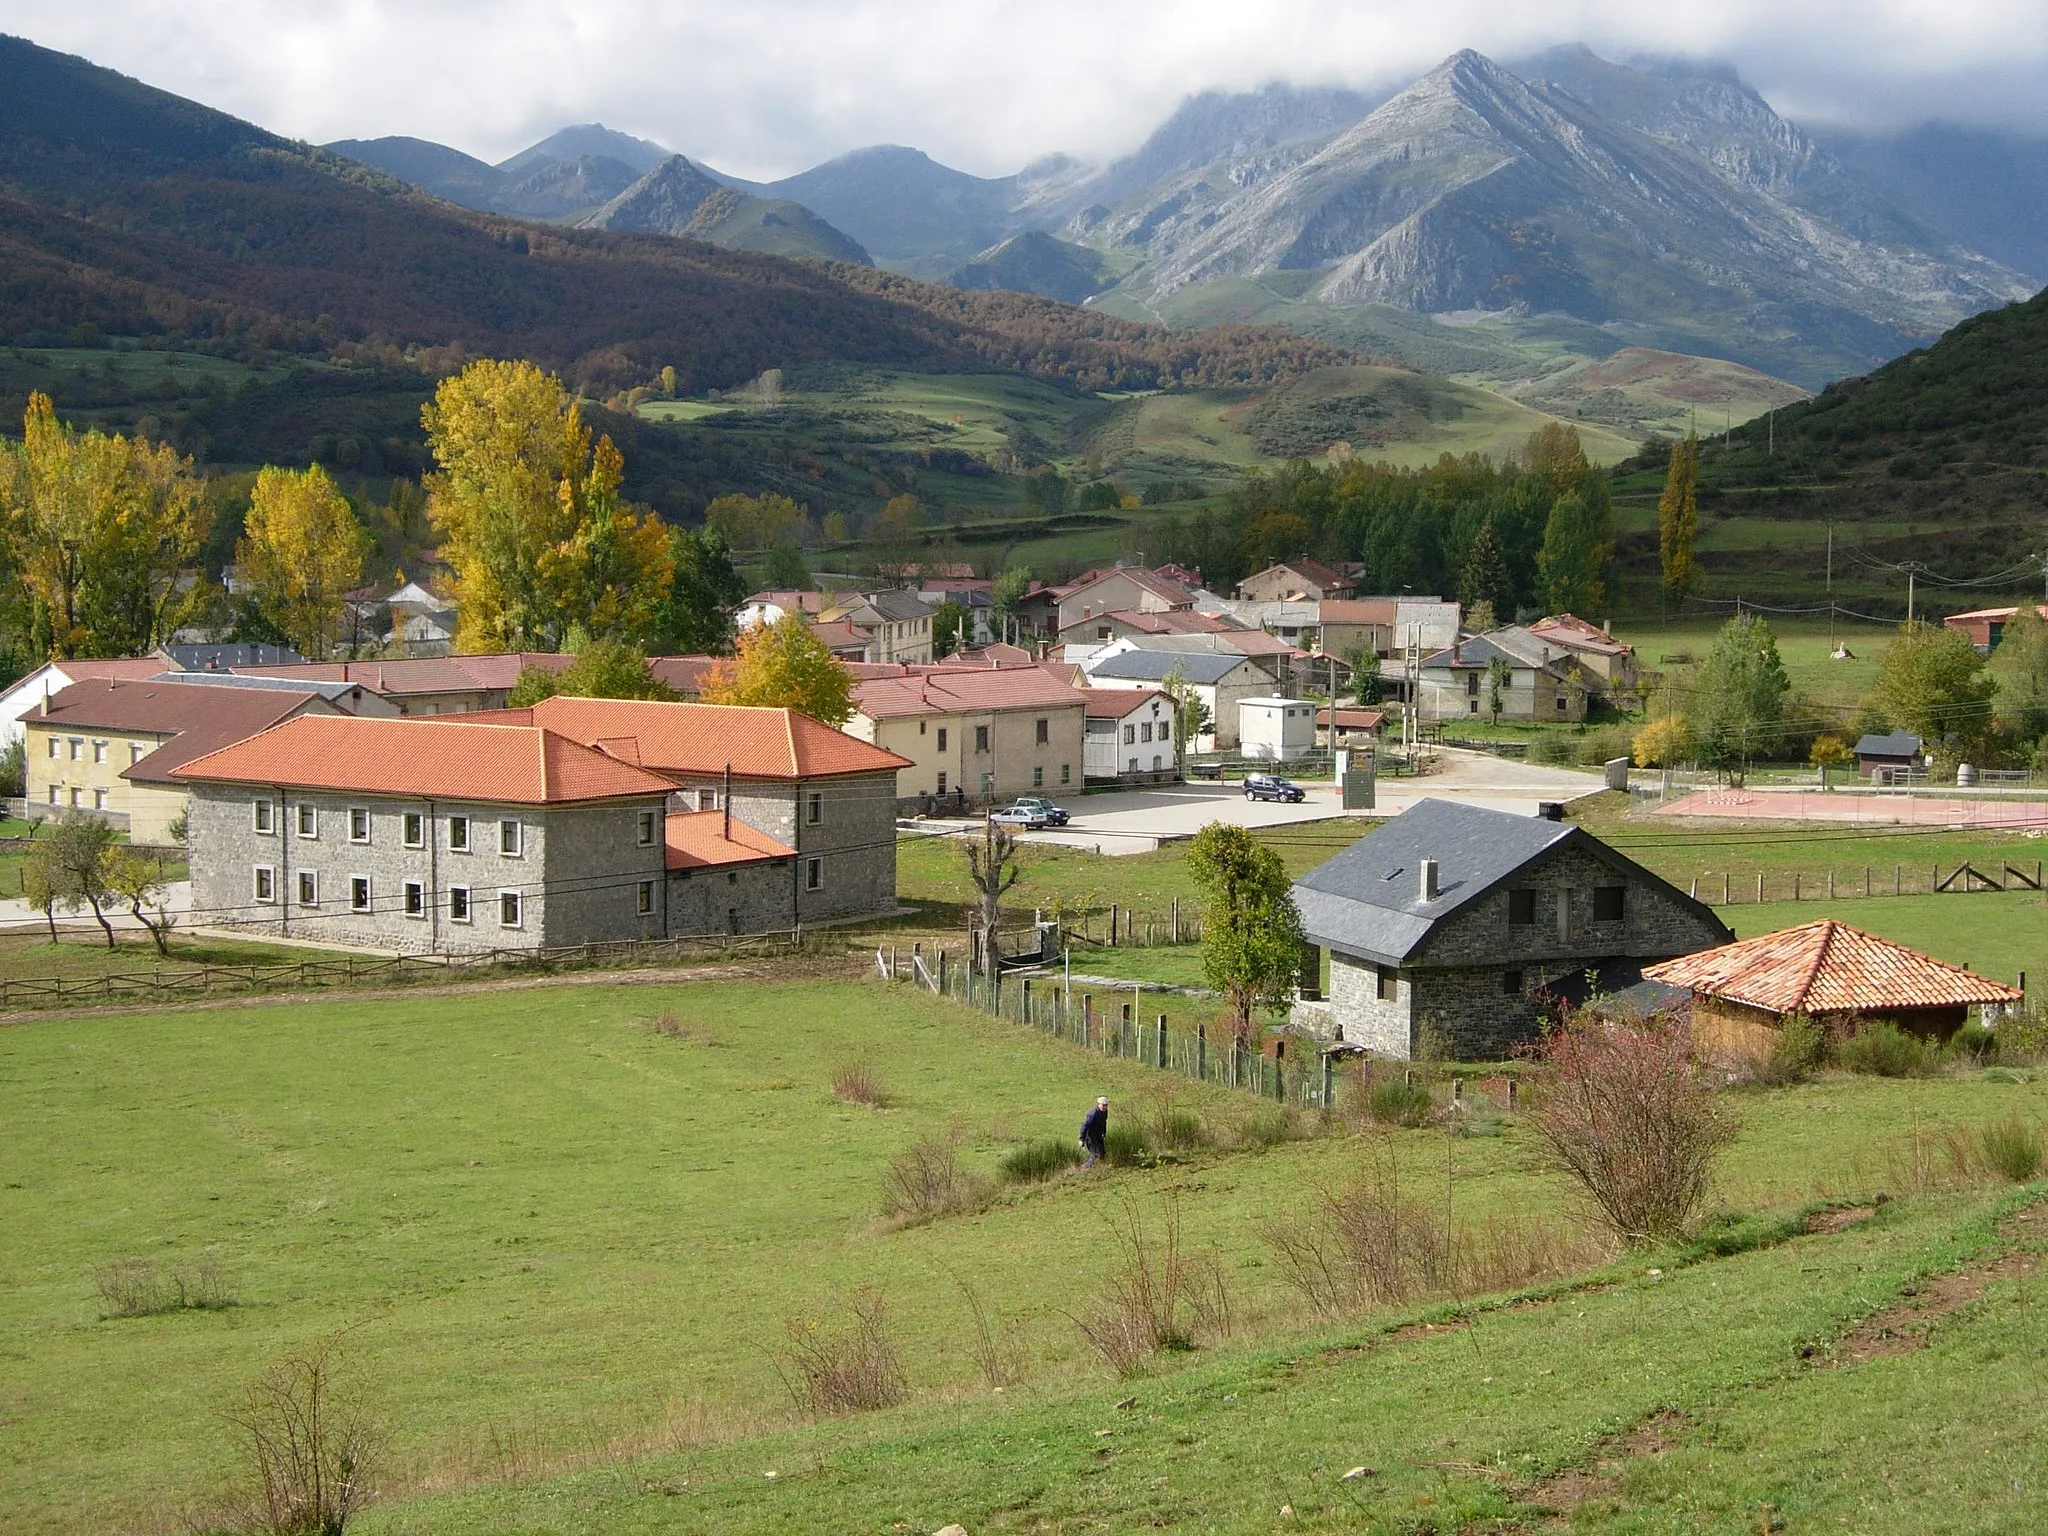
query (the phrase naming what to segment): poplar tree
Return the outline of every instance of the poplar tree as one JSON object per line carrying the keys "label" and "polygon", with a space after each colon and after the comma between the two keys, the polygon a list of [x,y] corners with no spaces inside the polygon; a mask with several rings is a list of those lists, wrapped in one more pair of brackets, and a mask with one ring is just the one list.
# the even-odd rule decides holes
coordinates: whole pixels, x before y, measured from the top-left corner
{"label": "poplar tree", "polygon": [[1689,432],[1684,439],[1673,444],[1665,486],[1658,502],[1660,563],[1663,589],[1668,603],[1674,610],[1684,595],[1696,587],[1699,574],[1695,557],[1699,444],[1696,434]]}
{"label": "poplar tree", "polygon": [[302,472],[266,466],[258,475],[236,558],[258,609],[294,647],[311,660],[327,658],[339,628],[343,594],[359,584],[371,540],[327,472],[317,464]]}
{"label": "poplar tree", "polygon": [[706,703],[790,708],[837,728],[854,714],[853,677],[799,616],[788,612],[773,625],[753,625],[739,637],[735,656],[718,664],[707,678],[701,695]]}

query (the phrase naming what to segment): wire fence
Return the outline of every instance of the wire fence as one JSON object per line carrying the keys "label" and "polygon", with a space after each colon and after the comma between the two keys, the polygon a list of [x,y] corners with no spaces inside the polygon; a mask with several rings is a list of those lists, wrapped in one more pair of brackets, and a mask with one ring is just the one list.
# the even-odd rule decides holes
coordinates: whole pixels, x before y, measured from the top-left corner
{"label": "wire fence", "polygon": [[839,935],[794,930],[737,937],[714,935],[428,955],[343,955],[264,964],[215,964],[74,978],[0,979],[0,1010],[32,1009],[83,1003],[180,1000],[221,994],[343,987],[430,984],[504,971],[547,973],[601,968],[632,969],[721,960],[844,952],[851,940]]}
{"label": "wire fence", "polygon": [[1981,865],[1968,861],[1953,865],[1900,863],[1816,869],[1761,869],[1705,871],[1689,877],[1682,876],[1693,898],[1715,906],[1950,894],[2043,890],[2043,862],[2034,860],[2030,865],[1986,861]]}

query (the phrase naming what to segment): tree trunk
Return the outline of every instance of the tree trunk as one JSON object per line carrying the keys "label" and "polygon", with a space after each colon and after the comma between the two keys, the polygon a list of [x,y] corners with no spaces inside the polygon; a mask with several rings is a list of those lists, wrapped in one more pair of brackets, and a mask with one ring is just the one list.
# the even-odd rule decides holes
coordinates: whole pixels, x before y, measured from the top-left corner
{"label": "tree trunk", "polygon": [[109,949],[112,950],[118,947],[114,932],[97,899],[89,897],[89,902],[95,918],[103,929]]}
{"label": "tree trunk", "polygon": [[141,903],[132,904],[133,915],[149,933],[161,958],[168,958],[168,936],[171,926],[171,920],[167,912],[161,913],[161,921],[152,921]]}
{"label": "tree trunk", "polygon": [[43,907],[50,934],[50,940],[53,946],[59,942],[58,933],[54,921],[54,902]]}

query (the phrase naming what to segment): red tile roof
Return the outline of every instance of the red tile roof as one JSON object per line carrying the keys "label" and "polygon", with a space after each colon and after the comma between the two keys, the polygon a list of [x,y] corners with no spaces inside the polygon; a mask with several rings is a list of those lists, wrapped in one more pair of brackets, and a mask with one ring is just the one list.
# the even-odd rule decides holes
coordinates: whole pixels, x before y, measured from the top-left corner
{"label": "red tile roof", "polygon": [[1392,626],[1397,620],[1397,604],[1395,599],[1376,598],[1368,599],[1325,600],[1320,603],[1318,611],[1319,622],[1326,624]]}
{"label": "red tile roof", "polygon": [[574,655],[550,653],[497,653],[478,655],[343,662],[308,662],[234,668],[241,675],[351,682],[388,697],[422,694],[470,693],[508,690],[526,665],[559,670],[574,662]]}
{"label": "red tile roof", "polygon": [[1157,612],[1134,610],[1116,610],[1092,615],[1076,620],[1060,632],[1064,635],[1086,627],[1111,621],[1146,634],[1186,634],[1243,631],[1244,627],[1215,616],[1188,609],[1174,609]]}
{"label": "red tile roof", "polygon": [[655,656],[648,659],[649,673],[658,681],[679,694],[693,696],[701,692],[707,674],[719,664],[720,658],[707,655]]}
{"label": "red tile roof", "polygon": [[1831,1015],[2020,1001],[2019,991],[1829,918],[1644,968],[1645,978],[1773,1012]]}
{"label": "red tile roof", "polygon": [[[1340,729],[1355,729],[1378,730],[1384,721],[1384,711],[1360,708],[1339,708],[1334,711],[1336,727]],[[1318,711],[1317,723],[1320,727],[1327,728],[1331,727],[1333,711],[1326,707]]]}
{"label": "red tile roof", "polygon": [[1169,697],[1159,690],[1152,689],[1118,690],[1114,689],[1082,690],[1085,713],[1089,716],[1099,718],[1121,718],[1153,701],[1165,701]]}
{"label": "red tile roof", "polygon": [[1600,627],[1568,613],[1543,619],[1529,626],[1529,632],[1569,648],[1611,655],[1626,655],[1632,648],[1617,641]]}
{"label": "red tile roof", "polygon": [[670,813],[665,820],[666,868],[675,869],[728,866],[794,856],[796,850],[721,811]]}
{"label": "red tile roof", "polygon": [[529,711],[503,711],[469,720],[525,716],[534,724],[578,742],[617,751],[620,741],[633,740],[642,765],[668,775],[700,778],[722,774],[728,765],[735,776],[750,779],[805,779],[898,771],[909,761],[792,710],[693,703],[592,699],[559,696],[541,701]]}
{"label": "red tile roof", "polygon": [[74,683],[91,679],[115,679],[136,680],[147,679],[175,669],[160,657],[64,659],[50,664]]}
{"label": "red tile roof", "polygon": [[934,671],[904,678],[881,678],[859,683],[855,690],[860,712],[872,720],[923,715],[1057,708],[1081,703],[1079,692],[1039,666]]}
{"label": "red tile roof", "polygon": [[305,714],[175,769],[175,780],[271,785],[369,794],[536,805],[666,795],[671,781],[559,734],[526,724],[476,723],[476,716],[373,718]]}
{"label": "red tile roof", "polygon": [[196,682],[184,684],[114,678],[81,681],[53,695],[23,717],[25,724],[45,724],[53,728],[126,732],[170,738],[121,774],[132,781],[168,781],[172,770],[193,759],[253,735],[308,706],[323,713],[332,708],[315,693],[292,690],[244,689]]}

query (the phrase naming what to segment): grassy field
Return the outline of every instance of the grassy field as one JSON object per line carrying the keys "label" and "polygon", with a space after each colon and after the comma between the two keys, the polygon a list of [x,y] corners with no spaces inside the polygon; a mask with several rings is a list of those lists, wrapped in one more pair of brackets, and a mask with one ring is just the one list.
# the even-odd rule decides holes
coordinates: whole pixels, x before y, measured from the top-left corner
{"label": "grassy field", "polygon": [[61,919],[66,930],[61,941],[52,945],[45,931],[22,931],[0,934],[0,979],[87,978],[113,973],[140,973],[189,969],[201,966],[292,963],[319,955],[321,951],[251,941],[172,936],[169,957],[160,956],[147,934],[116,928],[117,945],[110,950],[96,926],[89,932],[75,931],[76,916]]}
{"label": "grassy field", "polygon": [[[1883,652],[1896,632],[1895,627],[1837,618],[1831,625],[1827,617],[1766,615],[1796,697],[1833,709],[1854,711],[1874,686]],[[1688,617],[1677,621],[1635,620],[1616,624],[1616,637],[1634,646],[1642,666],[1665,673],[1674,689],[1674,700],[1682,700],[1687,663],[1672,658],[1687,657],[1694,663],[1705,658],[1726,619]],[[1839,661],[1831,659],[1835,644],[1846,645],[1854,659]]]}
{"label": "grassy field", "polygon": [[[220,1417],[243,1381],[286,1349],[347,1328],[347,1360],[388,1428],[394,1492],[506,1483],[489,1490],[389,1505],[366,1531],[883,1529],[963,1519],[973,1530],[1135,1525],[1158,1513],[1211,1530],[1266,1529],[1283,1501],[1336,1520],[1334,1474],[1359,1462],[1386,1469],[1372,1496],[1406,1512],[1425,1495],[1461,1512],[1498,1484],[1424,1466],[1436,1460],[1548,1469],[1665,1402],[1705,1414],[1885,1293],[1983,1236],[1967,1200],[1908,1201],[1872,1230],[1673,1270],[1669,1289],[1631,1268],[1552,1314],[1493,1313],[1470,1338],[1411,1339],[1370,1369],[1356,1366],[1357,1328],[1335,1334],[1303,1313],[1259,1234],[1264,1219],[1349,1176],[1376,1145],[1340,1136],[1041,1186],[969,1216],[891,1232],[877,1222],[879,1174],[918,1138],[952,1133],[967,1166],[985,1171],[1022,1137],[1069,1136],[1086,1100],[1106,1090],[1125,1113],[1163,1085],[1220,1127],[1251,1115],[1252,1102],[1099,1059],[900,988],[827,981],[683,986],[590,985],[60,1020],[0,1030],[0,1123],[34,1130],[0,1140],[0,1529],[28,1534],[135,1528],[163,1521],[231,1473]],[[2048,1107],[2048,1083],[1837,1079],[1736,1101],[1743,1128],[1719,1184],[1731,1210],[1785,1213],[1816,1197],[1882,1188],[1902,1137]],[[1236,1335],[1144,1386],[1127,1419],[1073,1325],[1112,1267],[1109,1225],[1128,1195],[1148,1223],[1174,1198],[1188,1244],[1217,1256],[1233,1297]],[[829,1319],[859,1284],[885,1293],[918,1403],[871,1420],[797,1430],[775,1367],[789,1318]],[[1509,1119],[1488,1137],[1398,1132],[1384,1146],[1412,1187],[1444,1191],[1470,1219],[1562,1209],[1525,1128]],[[93,1270],[123,1257],[186,1265],[217,1256],[238,1305],[134,1319],[101,1318]],[[1021,1380],[1000,1398],[980,1385],[962,1280],[971,1284],[1017,1359]],[[882,1112],[833,1100],[832,1071],[864,1060],[892,1094]],[[534,1479],[584,1460],[682,1445],[689,1453],[556,1482]],[[646,1027],[662,1008],[675,1009],[682,1035]]]}

